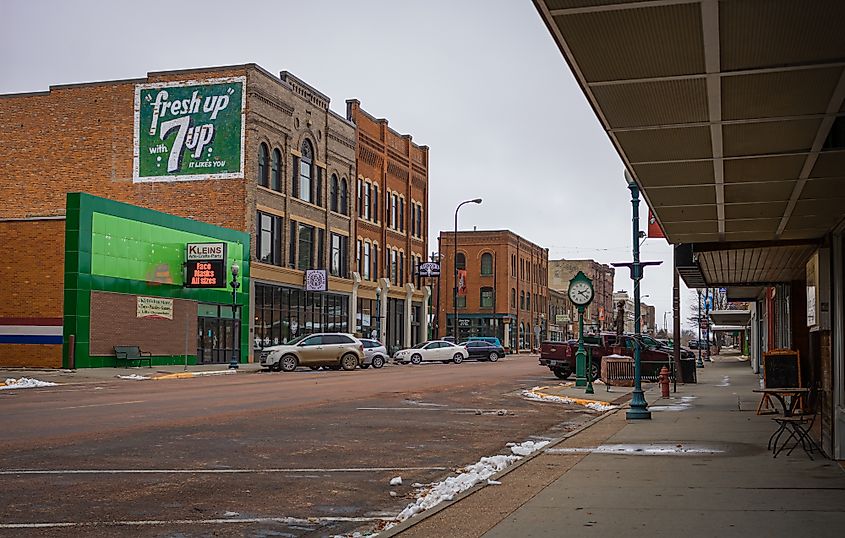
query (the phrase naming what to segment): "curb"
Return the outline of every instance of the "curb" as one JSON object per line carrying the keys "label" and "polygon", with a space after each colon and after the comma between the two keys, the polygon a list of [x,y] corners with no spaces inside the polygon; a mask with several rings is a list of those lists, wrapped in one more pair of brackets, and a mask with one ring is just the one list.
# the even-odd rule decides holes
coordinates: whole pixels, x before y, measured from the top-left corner
{"label": "curb", "polygon": [[238,374],[237,370],[231,369],[233,370],[208,371],[196,372],[183,372],[168,374],[153,377],[149,379],[155,380],[178,379],[183,379],[197,377],[220,375],[229,375]]}
{"label": "curb", "polygon": [[[627,403],[614,410],[604,412],[600,415],[583,424],[574,430],[558,438],[552,440],[541,449],[523,458],[514,464],[491,476],[489,480],[499,480],[528,462],[545,453],[547,449],[552,448],[570,438],[628,407]],[[432,508],[422,513],[412,517],[378,534],[379,537],[389,538],[406,530],[475,493],[488,485],[486,482],[481,482],[459,494],[450,501],[443,502]]]}

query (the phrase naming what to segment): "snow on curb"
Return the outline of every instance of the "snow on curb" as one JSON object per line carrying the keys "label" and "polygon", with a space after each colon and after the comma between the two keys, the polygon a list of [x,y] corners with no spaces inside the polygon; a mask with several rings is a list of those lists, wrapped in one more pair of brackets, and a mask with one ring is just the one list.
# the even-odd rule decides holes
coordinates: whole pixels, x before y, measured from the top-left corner
{"label": "snow on curb", "polygon": [[525,398],[536,401],[581,405],[590,409],[601,412],[613,410],[619,407],[602,401],[556,396],[540,392],[544,387],[537,386],[529,390],[523,390],[522,394]]}
{"label": "snow on curb", "polygon": [[53,386],[59,385],[58,383],[42,381],[32,378],[22,377],[17,379],[13,378],[7,378],[4,384],[0,386],[0,390],[35,388]]}
{"label": "snow on curb", "polygon": [[121,375],[115,376],[120,379],[131,380],[148,380],[151,378],[149,377],[136,374],[133,374],[129,375]]}
{"label": "snow on curb", "polygon": [[176,379],[190,378],[203,376],[224,375],[230,375],[237,374],[239,370],[233,369],[228,370],[210,371],[186,372],[181,372],[161,375],[151,378],[155,380]]}
{"label": "snow on curb", "polygon": [[482,458],[476,463],[462,468],[457,476],[451,476],[442,481],[425,486],[418,492],[416,501],[409,504],[397,517],[397,521],[404,521],[445,501],[451,501],[454,497],[481,482],[486,481],[492,476],[526,456],[544,447],[550,441],[527,441],[520,444],[508,443],[512,455],[498,455]]}

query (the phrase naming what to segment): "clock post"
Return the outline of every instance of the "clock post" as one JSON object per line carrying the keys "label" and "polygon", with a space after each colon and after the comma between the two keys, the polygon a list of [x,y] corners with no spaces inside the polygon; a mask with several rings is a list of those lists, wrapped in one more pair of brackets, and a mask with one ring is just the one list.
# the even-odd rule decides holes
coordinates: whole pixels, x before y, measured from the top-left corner
{"label": "clock post", "polygon": [[583,272],[579,271],[570,281],[568,293],[569,298],[572,303],[577,306],[579,317],[579,326],[578,349],[576,353],[576,387],[587,387],[587,394],[593,394],[592,381],[592,375],[588,375],[587,357],[583,342],[583,320],[585,308],[592,302],[594,293],[592,282]]}

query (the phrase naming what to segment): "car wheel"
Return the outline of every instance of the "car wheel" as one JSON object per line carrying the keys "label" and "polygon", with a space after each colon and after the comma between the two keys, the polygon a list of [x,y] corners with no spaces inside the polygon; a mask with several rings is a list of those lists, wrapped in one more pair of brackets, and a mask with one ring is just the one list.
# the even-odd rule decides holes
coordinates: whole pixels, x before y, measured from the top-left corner
{"label": "car wheel", "polygon": [[415,354],[411,356],[410,360],[411,364],[417,365],[421,363],[422,359],[421,355],[417,354]]}
{"label": "car wheel", "polygon": [[459,364],[463,362],[463,355],[459,353],[456,353],[453,358],[454,365],[455,364]]}
{"label": "car wheel", "polygon": [[571,374],[571,372],[561,369],[554,369],[552,370],[555,376],[560,379],[565,380],[569,378]]}
{"label": "car wheel", "polygon": [[349,371],[354,370],[358,365],[358,358],[355,354],[347,353],[341,357],[341,366],[344,370]]}
{"label": "car wheel", "polygon": [[384,358],[380,356],[375,356],[372,360],[372,365],[375,369],[379,369],[383,367],[385,362]]}
{"label": "car wheel", "polygon": [[279,361],[269,366],[269,370],[273,372],[280,372],[282,368],[281,363],[281,361]]}
{"label": "car wheel", "polygon": [[491,362],[496,362],[499,358],[499,357],[498,353],[494,351],[489,354],[488,360]]}
{"label": "car wheel", "polygon": [[292,372],[297,368],[298,364],[298,360],[296,356],[292,355],[286,355],[281,358],[279,364],[282,371],[287,372]]}

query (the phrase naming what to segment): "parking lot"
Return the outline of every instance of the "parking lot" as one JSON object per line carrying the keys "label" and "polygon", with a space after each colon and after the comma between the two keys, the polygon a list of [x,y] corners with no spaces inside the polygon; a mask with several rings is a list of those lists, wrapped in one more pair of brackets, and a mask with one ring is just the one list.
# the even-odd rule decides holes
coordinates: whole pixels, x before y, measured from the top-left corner
{"label": "parking lot", "polygon": [[[412,486],[442,480],[461,467],[506,450],[506,443],[558,436],[596,415],[583,407],[527,401],[520,390],[554,380],[548,370],[537,365],[536,356],[510,356],[495,363],[432,364],[397,366],[349,372],[298,370],[291,373],[254,372],[229,376],[155,381],[108,380],[103,382],[0,392],[4,413],[0,421],[4,435],[0,445],[4,486],[0,506],[0,535],[65,535],[112,536],[126,531],[139,536],[328,536],[378,528],[412,502],[418,489]],[[390,479],[401,475],[402,486],[389,486]]]}

